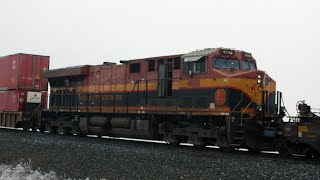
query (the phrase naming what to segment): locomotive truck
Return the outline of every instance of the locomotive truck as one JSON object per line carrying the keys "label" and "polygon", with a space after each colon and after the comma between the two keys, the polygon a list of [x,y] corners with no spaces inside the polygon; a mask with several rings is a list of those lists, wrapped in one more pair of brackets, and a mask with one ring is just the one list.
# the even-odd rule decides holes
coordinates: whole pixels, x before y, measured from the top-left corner
{"label": "locomotive truck", "polygon": [[[282,93],[276,90],[276,82],[265,72],[257,69],[257,64],[251,53],[243,51],[225,48],[208,48],[183,54],[172,55],[130,60],[121,60],[119,64],[105,62],[100,65],[85,65],[49,70],[44,69],[42,75],[50,84],[50,93],[47,98],[42,96],[42,103],[38,106],[33,106],[33,116],[22,119],[20,125],[14,123],[14,127],[19,127],[23,124],[24,128],[69,135],[74,134],[82,136],[89,135],[138,138],[157,140],[162,140],[174,145],[187,142],[201,149],[207,145],[215,145],[226,151],[230,151],[239,148],[246,148],[252,151],[271,151],[278,150],[282,155],[300,154],[312,157],[319,156],[319,136],[320,132],[317,126],[319,119],[304,102],[298,104],[299,116],[291,118],[291,122],[284,122],[285,109],[282,105]],[[4,127],[9,125],[1,123]],[[48,98],[48,108],[46,104]]]}

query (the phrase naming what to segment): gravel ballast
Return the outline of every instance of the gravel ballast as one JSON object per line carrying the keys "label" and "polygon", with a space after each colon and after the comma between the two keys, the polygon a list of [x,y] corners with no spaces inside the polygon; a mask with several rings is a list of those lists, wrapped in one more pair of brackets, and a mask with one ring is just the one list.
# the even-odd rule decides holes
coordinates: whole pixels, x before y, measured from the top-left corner
{"label": "gravel ballast", "polygon": [[14,165],[31,160],[32,167],[36,169],[39,168],[44,172],[54,171],[59,176],[63,178],[79,178],[83,179],[88,177],[91,179],[99,178],[112,179],[320,179],[320,167],[314,164],[302,161],[295,162],[289,161],[279,161],[272,159],[258,160],[255,158],[237,158],[237,156],[230,156],[226,153],[216,152],[219,150],[206,150],[202,151],[196,150],[192,147],[185,147],[177,148],[162,144],[143,142],[138,142],[121,140],[102,138],[86,138],[74,136],[53,135],[46,133],[36,133],[14,130],[0,129],[0,164],[9,164]]}

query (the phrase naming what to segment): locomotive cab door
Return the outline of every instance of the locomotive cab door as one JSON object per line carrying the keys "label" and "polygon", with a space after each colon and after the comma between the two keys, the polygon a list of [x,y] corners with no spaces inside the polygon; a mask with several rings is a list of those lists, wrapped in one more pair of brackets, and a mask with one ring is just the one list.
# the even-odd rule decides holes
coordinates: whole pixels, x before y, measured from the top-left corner
{"label": "locomotive cab door", "polygon": [[160,97],[171,96],[172,94],[172,72],[173,74],[172,67],[172,63],[168,63],[166,64],[159,64],[158,71],[158,96]]}

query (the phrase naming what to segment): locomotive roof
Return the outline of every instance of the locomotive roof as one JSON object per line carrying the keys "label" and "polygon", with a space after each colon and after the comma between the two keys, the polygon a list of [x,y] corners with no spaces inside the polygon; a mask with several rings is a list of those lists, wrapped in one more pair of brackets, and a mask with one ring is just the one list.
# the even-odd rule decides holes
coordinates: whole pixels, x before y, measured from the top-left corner
{"label": "locomotive roof", "polygon": [[154,59],[167,58],[181,56],[182,58],[196,56],[202,56],[200,57],[206,56],[215,51],[219,49],[220,48],[207,48],[203,50],[198,50],[190,52],[191,53],[181,54],[168,55],[162,56],[158,56],[143,58],[135,59],[131,59],[127,61],[145,60],[150,60]]}
{"label": "locomotive roof", "polygon": [[203,56],[207,56],[217,50],[219,49],[213,48],[206,48],[208,49],[193,51],[182,56],[183,57],[185,62],[196,61],[203,57]]}
{"label": "locomotive roof", "polygon": [[80,68],[88,66],[92,66],[90,65],[79,65],[75,66],[71,66],[59,68],[51,69],[47,71],[58,71],[62,69],[69,69]]}
{"label": "locomotive roof", "polygon": [[74,66],[62,68],[49,70],[45,71],[44,75],[46,76],[44,77],[51,78],[63,77],[70,76],[80,76],[87,75],[89,71],[88,70],[89,65],[82,65],[78,66]]}
{"label": "locomotive roof", "polygon": [[180,57],[186,59],[184,60],[185,62],[192,61],[196,61],[200,59],[201,57],[206,56],[207,56],[212,53],[221,49],[223,49],[233,51],[238,51],[242,52],[241,50],[237,50],[228,48],[224,48],[220,47],[218,48],[206,48],[202,50],[198,50],[183,54],[175,54],[160,56],[156,56],[140,58],[125,60],[121,60],[120,63],[125,63],[143,60],[148,60],[161,59],[177,57]]}
{"label": "locomotive roof", "polygon": [[156,56],[144,58],[138,58],[136,59],[124,60],[128,62],[132,61],[143,60],[147,60],[162,59],[176,57],[182,56],[185,54],[174,54],[172,55],[157,56]]}
{"label": "locomotive roof", "polygon": [[213,48],[207,48],[209,49],[199,50],[193,51],[182,56],[184,57],[199,56],[204,56],[209,55],[209,54],[214,52],[215,51],[219,49]]}

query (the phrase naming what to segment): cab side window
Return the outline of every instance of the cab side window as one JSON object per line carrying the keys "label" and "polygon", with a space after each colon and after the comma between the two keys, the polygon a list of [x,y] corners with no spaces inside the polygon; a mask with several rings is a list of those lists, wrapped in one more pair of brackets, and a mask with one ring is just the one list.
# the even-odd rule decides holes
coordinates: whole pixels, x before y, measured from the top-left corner
{"label": "cab side window", "polygon": [[189,62],[184,62],[183,67],[183,71],[185,74],[189,73],[190,70],[193,73],[205,73],[207,68],[206,67],[207,58],[205,57],[203,57],[199,59],[200,60]]}

